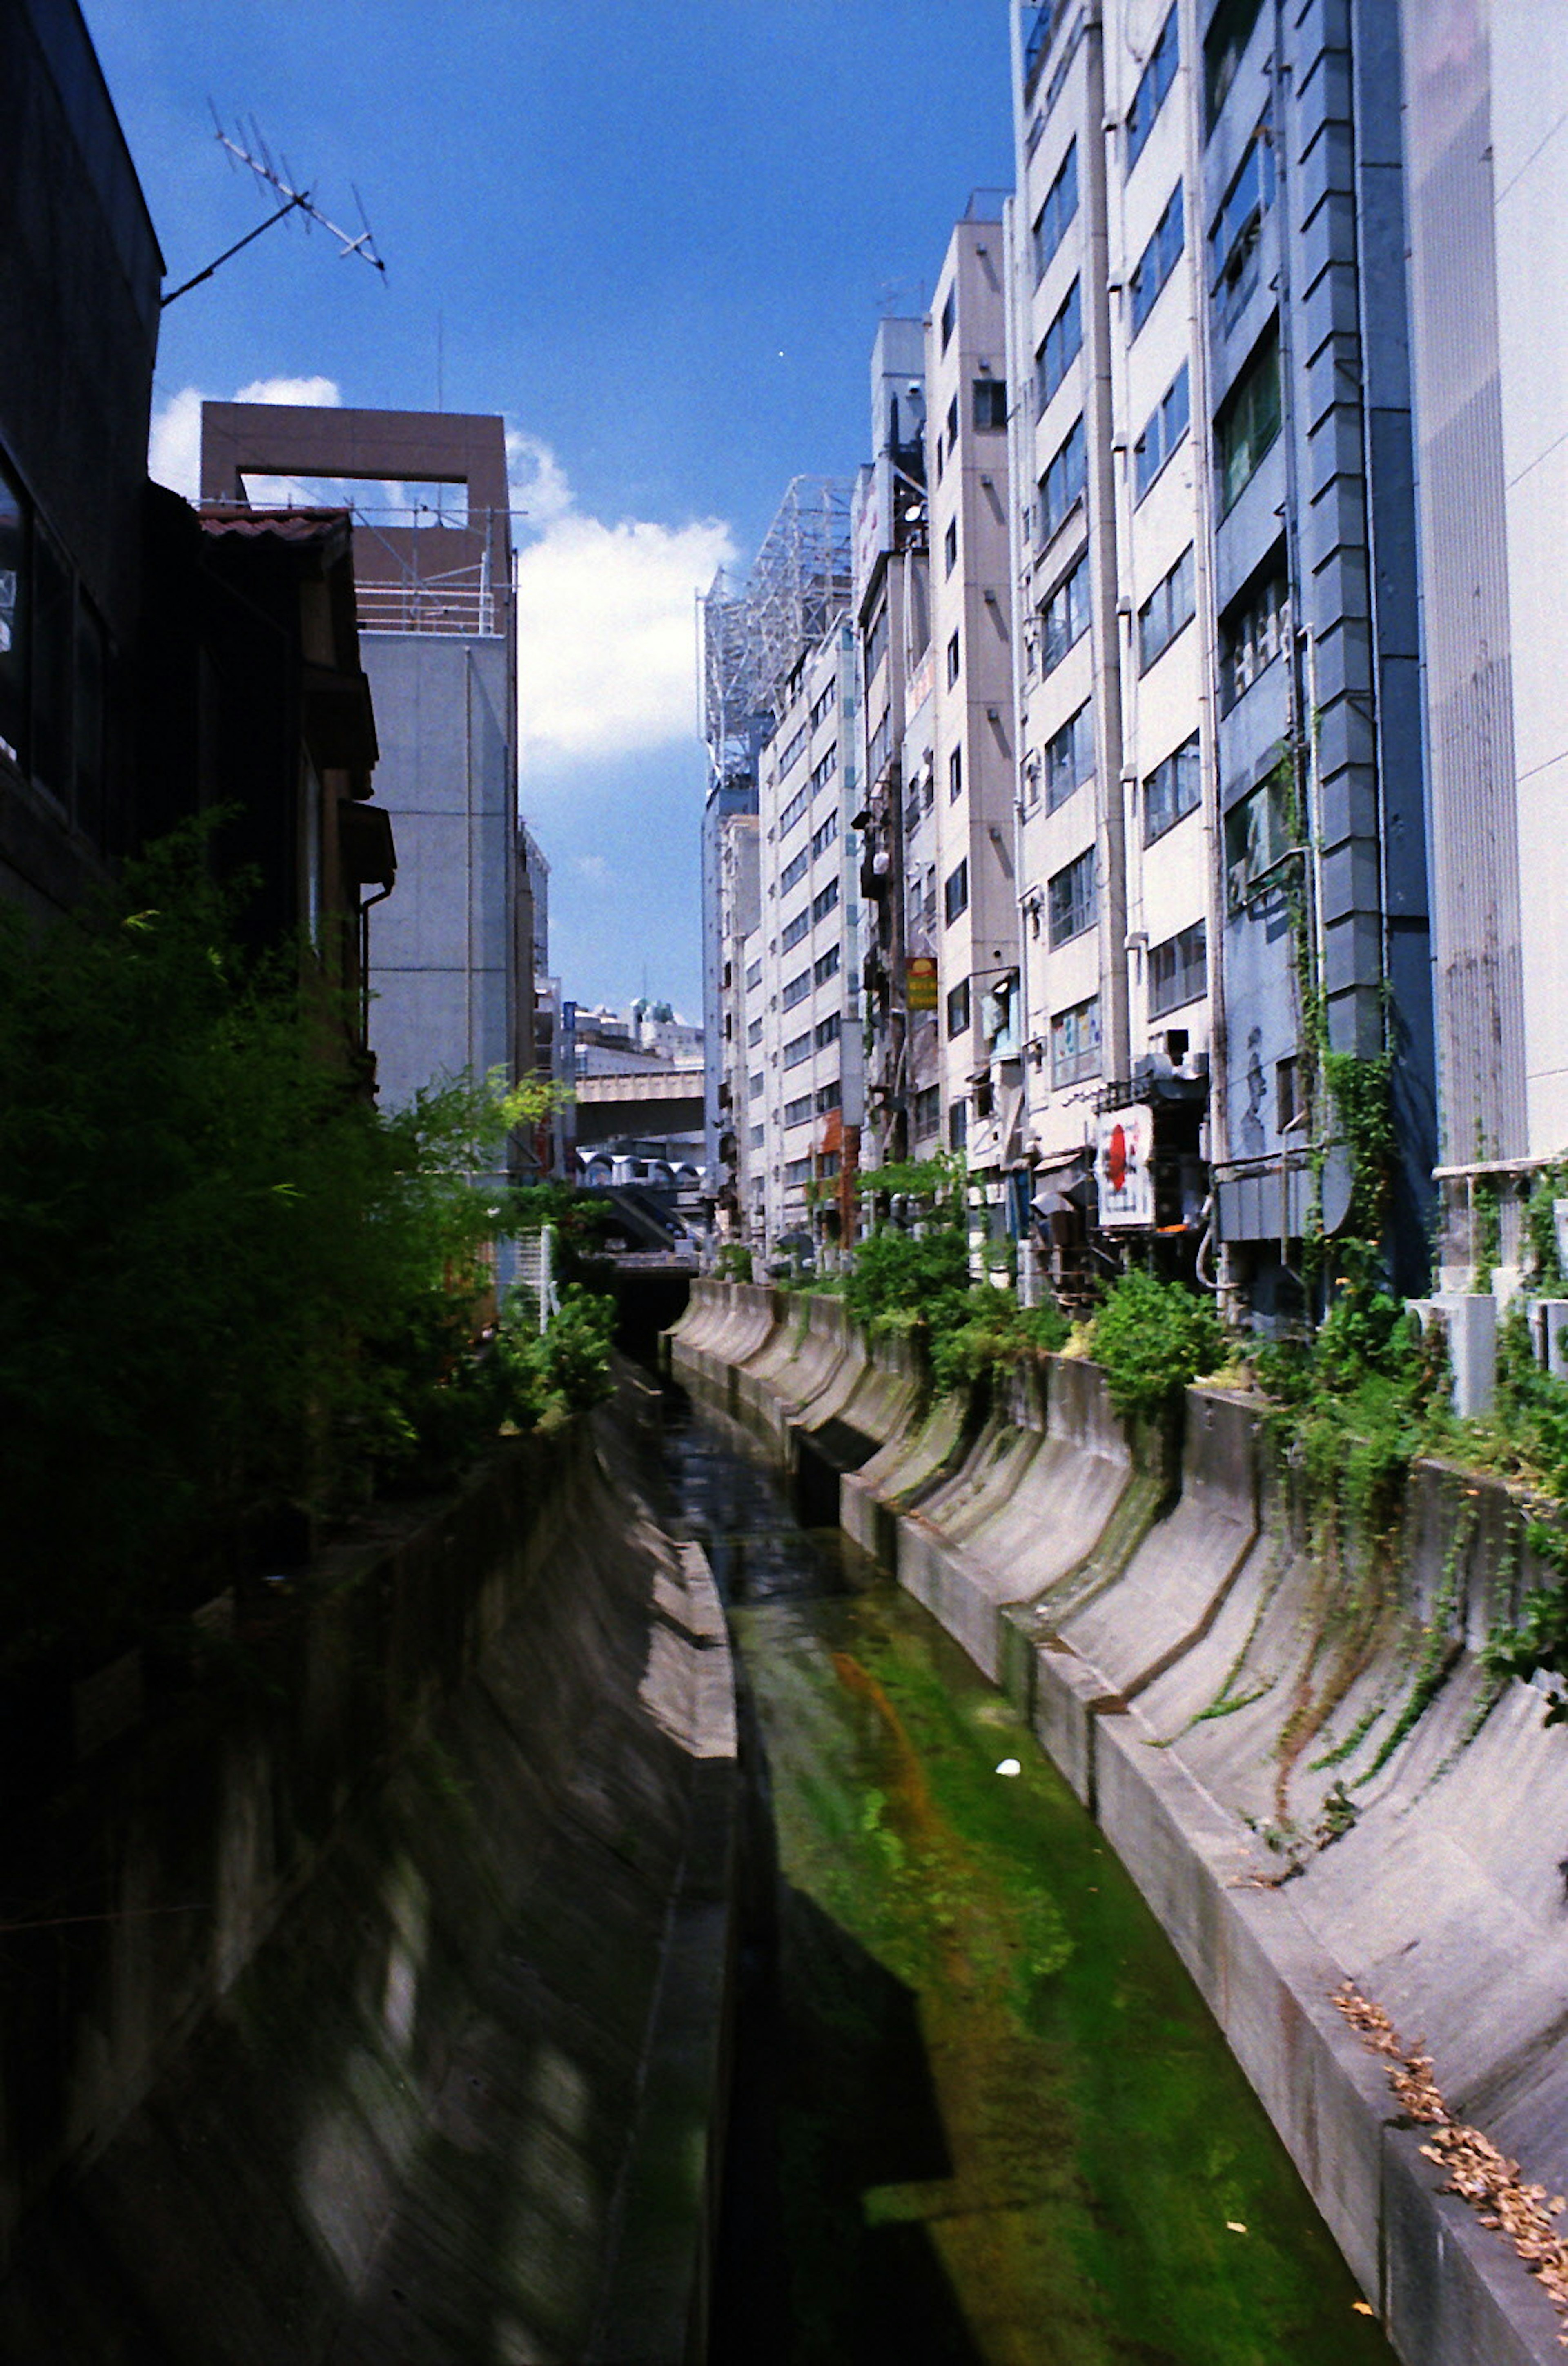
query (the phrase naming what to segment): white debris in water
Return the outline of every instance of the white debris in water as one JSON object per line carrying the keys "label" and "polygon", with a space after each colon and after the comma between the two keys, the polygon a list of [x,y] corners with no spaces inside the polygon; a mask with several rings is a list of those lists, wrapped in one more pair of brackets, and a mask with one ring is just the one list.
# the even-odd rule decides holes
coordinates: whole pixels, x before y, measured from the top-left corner
{"label": "white debris in water", "polygon": [[1018,1776],[1021,1771],[1021,1762],[1015,1758],[1009,1757],[999,1762],[995,1770],[998,1775],[1009,1776]]}

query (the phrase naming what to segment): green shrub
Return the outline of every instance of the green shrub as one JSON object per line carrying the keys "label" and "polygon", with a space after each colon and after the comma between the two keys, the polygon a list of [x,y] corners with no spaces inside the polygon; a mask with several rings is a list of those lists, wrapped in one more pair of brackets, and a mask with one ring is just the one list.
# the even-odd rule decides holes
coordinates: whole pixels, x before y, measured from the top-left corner
{"label": "green shrub", "polygon": [[870,1325],[893,1313],[918,1314],[934,1325],[952,1311],[950,1301],[966,1299],[970,1284],[966,1237],[955,1225],[942,1224],[929,1228],[919,1236],[885,1226],[858,1245],[843,1296],[856,1321]]}
{"label": "green shrub", "polygon": [[988,1283],[969,1292],[946,1327],[931,1333],[931,1361],[935,1391],[941,1395],[989,1379],[998,1370],[1018,1363],[1032,1353],[1058,1351],[1066,1343],[1072,1326],[1055,1301],[1033,1309],[1020,1308],[1011,1293]]}
{"label": "green shrub", "polygon": [[753,1264],[751,1248],[742,1244],[728,1241],[720,1247],[716,1262],[716,1273],[720,1279],[750,1283],[753,1278]]}
{"label": "green shrub", "polygon": [[1103,1369],[1114,1407],[1123,1418],[1158,1418],[1168,1414],[1190,1381],[1216,1369],[1225,1357],[1225,1337],[1211,1306],[1179,1282],[1167,1282],[1137,1269],[1122,1275],[1110,1290],[1094,1316],[1090,1352]]}

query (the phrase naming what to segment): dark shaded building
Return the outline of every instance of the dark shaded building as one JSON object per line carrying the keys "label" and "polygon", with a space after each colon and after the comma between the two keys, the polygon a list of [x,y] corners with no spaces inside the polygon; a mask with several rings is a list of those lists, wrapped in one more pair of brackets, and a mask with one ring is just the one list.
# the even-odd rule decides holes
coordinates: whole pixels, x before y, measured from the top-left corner
{"label": "dark shaded building", "polygon": [[140,603],[141,536],[162,258],[139,182],[88,36],[73,0],[6,0],[0,10],[0,893],[41,911],[69,908],[113,857],[137,842],[141,831],[129,708]]}

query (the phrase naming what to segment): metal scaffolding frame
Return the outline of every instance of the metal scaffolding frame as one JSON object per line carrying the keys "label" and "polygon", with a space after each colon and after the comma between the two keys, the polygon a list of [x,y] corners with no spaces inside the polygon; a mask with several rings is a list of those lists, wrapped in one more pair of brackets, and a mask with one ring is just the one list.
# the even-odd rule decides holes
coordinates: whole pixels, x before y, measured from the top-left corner
{"label": "metal scaffolding frame", "polygon": [[850,606],[852,593],[850,481],[842,479],[802,476],[792,479],[747,579],[721,568],[702,603],[703,728],[714,780],[723,783],[752,763],[763,719],[776,711],[778,686],[805,649],[815,644]]}

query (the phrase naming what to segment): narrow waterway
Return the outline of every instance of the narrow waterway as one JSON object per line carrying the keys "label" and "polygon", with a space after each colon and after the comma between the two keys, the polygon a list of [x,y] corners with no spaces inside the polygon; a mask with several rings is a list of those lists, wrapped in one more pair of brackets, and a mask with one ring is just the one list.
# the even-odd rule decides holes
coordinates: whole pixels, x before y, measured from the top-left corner
{"label": "narrow waterway", "polygon": [[929,2360],[1038,2366],[1343,2366],[1393,2358],[1197,1991],[1102,1837],[1004,1700],[929,1617],[839,1535],[797,1526],[773,1476],[674,1402],[667,1436],[677,1514],[708,1549],[738,1645],[750,1786],[750,1887],[713,2354],[722,2366],[919,2366]]}

